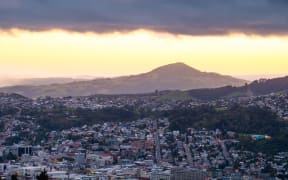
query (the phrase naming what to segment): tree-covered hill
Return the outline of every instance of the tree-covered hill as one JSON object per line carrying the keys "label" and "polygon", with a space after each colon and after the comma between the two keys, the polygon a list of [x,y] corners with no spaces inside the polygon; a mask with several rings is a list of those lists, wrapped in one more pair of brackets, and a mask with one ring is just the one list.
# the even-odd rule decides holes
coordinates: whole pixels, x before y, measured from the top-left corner
{"label": "tree-covered hill", "polygon": [[171,123],[170,127],[172,130],[176,130],[185,131],[189,127],[198,128],[217,129],[233,131],[241,133],[264,134],[274,135],[278,132],[280,128],[287,124],[278,119],[276,114],[267,109],[256,107],[248,107],[234,106],[227,109],[218,109],[214,107],[210,106],[202,106],[192,109],[178,109],[166,112],[166,116],[170,119]]}
{"label": "tree-covered hill", "polygon": [[199,89],[187,91],[191,97],[204,100],[210,100],[234,96],[244,96],[259,95],[263,95],[272,93],[283,92],[287,92],[288,90],[288,76],[285,77],[278,78],[263,80],[258,80],[244,86],[238,87],[227,86],[225,87],[210,89]]}
{"label": "tree-covered hill", "polygon": [[166,112],[164,115],[169,118],[171,123],[169,128],[172,130],[179,130],[185,132],[189,128],[193,128],[200,129],[205,128],[210,129],[214,129],[218,128],[224,132],[233,131],[239,134],[257,134],[268,135],[272,137],[272,139],[258,141],[254,141],[250,138],[245,138],[239,137],[241,147],[251,151],[268,153],[269,154],[274,154],[282,151],[286,151],[288,147],[288,130],[287,132],[288,123],[282,120],[274,113],[267,109],[256,107],[248,107],[234,106],[230,108],[226,109],[218,109],[214,107],[210,106],[202,106],[192,109],[178,109]]}

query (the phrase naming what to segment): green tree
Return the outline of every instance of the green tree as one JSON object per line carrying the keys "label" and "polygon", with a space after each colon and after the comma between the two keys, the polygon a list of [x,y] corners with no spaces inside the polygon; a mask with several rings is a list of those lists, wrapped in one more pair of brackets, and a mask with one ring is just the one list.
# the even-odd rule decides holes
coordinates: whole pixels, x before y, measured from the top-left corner
{"label": "green tree", "polygon": [[11,180],[18,180],[18,175],[17,174],[13,174],[11,177]]}
{"label": "green tree", "polygon": [[17,156],[15,155],[11,152],[9,152],[6,157],[7,160],[17,160]]}
{"label": "green tree", "polygon": [[37,179],[38,180],[48,180],[48,175],[46,170],[44,169],[45,170],[41,172],[41,174],[36,177]]}

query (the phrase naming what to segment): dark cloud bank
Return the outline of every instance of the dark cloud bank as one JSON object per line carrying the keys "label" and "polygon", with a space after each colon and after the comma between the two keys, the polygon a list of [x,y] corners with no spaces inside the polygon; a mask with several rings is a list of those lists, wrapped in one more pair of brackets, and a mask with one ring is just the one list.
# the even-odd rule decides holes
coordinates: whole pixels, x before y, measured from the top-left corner
{"label": "dark cloud bank", "polygon": [[141,28],[178,34],[205,35],[218,35],[236,32],[249,34],[270,35],[270,34],[281,35],[288,34],[288,0],[0,0],[0,28],[4,29],[19,28],[38,31],[56,28],[74,31],[86,31],[103,32],[136,30]]}

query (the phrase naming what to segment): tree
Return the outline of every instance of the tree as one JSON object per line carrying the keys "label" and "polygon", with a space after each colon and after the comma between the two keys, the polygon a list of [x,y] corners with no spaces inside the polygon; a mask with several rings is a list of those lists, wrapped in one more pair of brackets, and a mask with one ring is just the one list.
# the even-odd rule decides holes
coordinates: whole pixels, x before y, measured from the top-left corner
{"label": "tree", "polygon": [[37,179],[38,180],[48,180],[48,177],[47,172],[44,168],[44,171],[40,172],[42,173],[36,177]]}
{"label": "tree", "polygon": [[18,180],[18,175],[17,174],[13,174],[11,177],[11,180]]}
{"label": "tree", "polygon": [[6,157],[7,160],[17,160],[17,156],[15,155],[11,152],[9,152]]}
{"label": "tree", "polygon": [[261,172],[263,173],[267,173],[271,175],[269,176],[275,177],[275,176],[277,172],[277,170],[272,167],[271,164],[268,164],[268,166],[267,164]]}

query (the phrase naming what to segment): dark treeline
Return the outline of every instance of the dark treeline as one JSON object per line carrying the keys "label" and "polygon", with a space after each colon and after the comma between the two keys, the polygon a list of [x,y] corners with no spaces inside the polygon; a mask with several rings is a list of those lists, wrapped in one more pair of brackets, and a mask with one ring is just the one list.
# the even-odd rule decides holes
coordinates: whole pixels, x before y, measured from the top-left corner
{"label": "dark treeline", "polygon": [[1,116],[10,115],[15,115],[19,110],[17,108],[11,107],[7,107],[4,106],[0,107],[0,118]]}
{"label": "dark treeline", "polygon": [[189,95],[195,98],[205,100],[211,100],[232,96],[238,96],[263,95],[278,92],[287,91],[288,89],[288,76],[286,77],[279,78],[264,80],[266,79],[260,80],[258,80],[244,86],[239,87],[235,87],[229,86],[219,88],[211,89],[200,89],[192,90],[188,91]]}
{"label": "dark treeline", "polygon": [[257,107],[248,107],[234,106],[230,108],[226,109],[217,108],[210,106],[202,106],[192,109],[178,109],[170,111],[165,112],[165,116],[169,118],[171,122],[170,128],[173,130],[177,130],[184,131],[189,127],[199,128],[216,129],[233,131],[241,133],[245,133],[264,134],[274,135],[278,133],[281,127],[282,127],[286,124],[280,121],[277,115],[269,110]]}
{"label": "dark treeline", "polygon": [[230,108],[226,109],[217,108],[210,106],[203,106],[192,109],[178,109],[170,111],[165,112],[164,115],[169,118],[171,122],[170,127],[171,130],[179,130],[185,132],[189,127],[192,128],[203,129],[201,128],[214,129],[218,128],[224,132],[233,131],[239,134],[260,134],[272,136],[272,139],[268,140],[255,141],[250,138],[247,138],[247,136],[240,136],[238,137],[241,142],[240,145],[242,148],[257,152],[262,152],[272,154],[282,151],[285,151],[288,147],[288,133],[287,129],[288,125],[287,122],[282,121],[277,115],[268,109],[256,107],[248,107],[234,106]]}
{"label": "dark treeline", "polygon": [[113,107],[93,110],[89,109],[83,109],[79,108],[75,109],[67,108],[63,106],[57,106],[52,108],[46,109],[40,108],[42,109],[32,109],[23,111],[23,115],[28,115],[35,118],[35,122],[39,124],[43,129],[48,131],[53,130],[60,130],[67,129],[73,127],[77,127],[85,125],[89,125],[106,122],[116,122],[131,121],[136,119],[140,116],[136,112],[132,107],[119,108]]}

